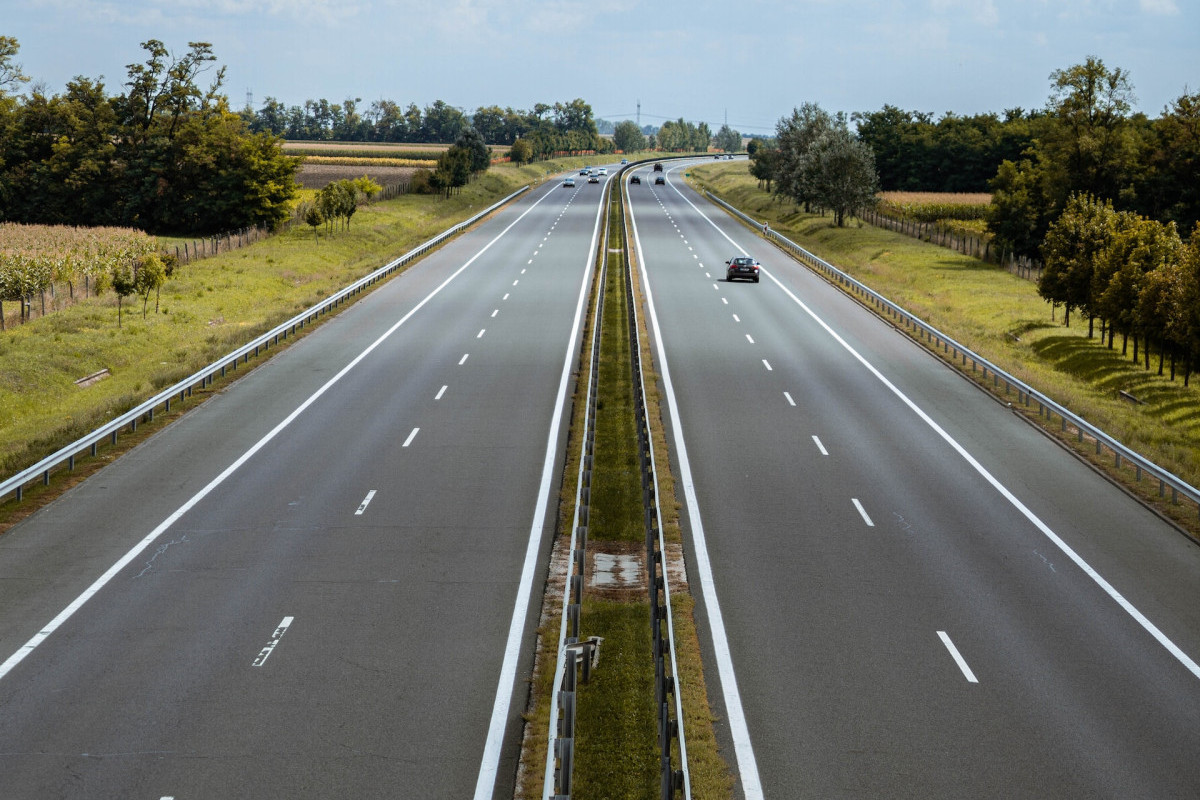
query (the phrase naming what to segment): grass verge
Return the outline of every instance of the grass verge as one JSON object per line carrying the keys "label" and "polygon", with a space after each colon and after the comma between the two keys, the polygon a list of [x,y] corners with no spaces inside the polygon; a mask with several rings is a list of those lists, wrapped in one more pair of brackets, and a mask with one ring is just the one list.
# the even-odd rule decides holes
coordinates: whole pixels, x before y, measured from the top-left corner
{"label": "grass verge", "polygon": [[[693,185],[710,191],[752,216],[769,221],[772,226],[1031,386],[1036,388],[1194,486],[1200,484],[1200,390],[1157,374],[1088,336],[1086,320],[1065,327],[1046,302],[1039,297],[1034,282],[1012,275],[1002,268],[895,232],[855,223],[839,230],[828,217],[801,213],[793,205],[777,203],[739,163],[707,165],[691,170]],[[1158,496],[1158,482],[1139,480],[1129,463],[1118,469],[1107,457],[1096,461],[1093,441],[1078,442],[1073,428],[1063,434],[1056,420],[1046,430],[1194,535],[1200,534],[1200,516],[1194,506],[1175,504]],[[1121,391],[1136,397],[1140,405],[1122,399]],[[1036,407],[1026,415],[1038,422]]]}

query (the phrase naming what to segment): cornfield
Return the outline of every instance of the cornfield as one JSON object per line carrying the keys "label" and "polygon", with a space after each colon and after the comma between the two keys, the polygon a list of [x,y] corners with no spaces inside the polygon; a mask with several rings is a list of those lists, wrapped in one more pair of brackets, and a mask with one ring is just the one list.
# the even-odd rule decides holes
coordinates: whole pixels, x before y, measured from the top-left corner
{"label": "cornfield", "polygon": [[0,300],[14,300],[24,298],[45,290],[55,283],[71,283],[80,278],[104,280],[117,266],[132,265],[137,259],[158,249],[156,239],[137,229],[104,227],[87,228],[9,223],[0,223]]}
{"label": "cornfield", "polygon": [[991,202],[991,195],[987,193],[956,193],[904,192],[879,192],[880,212],[885,214],[915,221],[929,223],[948,220],[959,220],[964,221],[985,219]]}

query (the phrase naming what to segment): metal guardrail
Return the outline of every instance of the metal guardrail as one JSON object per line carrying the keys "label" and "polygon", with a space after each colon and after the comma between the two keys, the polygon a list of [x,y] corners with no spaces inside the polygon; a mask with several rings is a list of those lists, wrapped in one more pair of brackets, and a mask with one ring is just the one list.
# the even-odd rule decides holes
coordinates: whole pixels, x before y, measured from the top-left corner
{"label": "metal guardrail", "polygon": [[228,370],[236,370],[238,363],[245,363],[322,316],[351,298],[514,199],[531,187],[525,186],[465,221],[450,228],[227,355],[161,392],[88,434],[0,483],[0,501],[14,494],[17,501],[23,500],[23,488],[40,479],[44,485],[49,485],[51,472],[65,465],[73,471],[76,458],[85,452],[95,457],[100,442],[109,439],[115,445],[122,429],[136,430],[139,420],[152,420],[156,409],[169,412],[172,401],[177,398],[182,403],[195,389],[210,386],[217,375],[224,376]]}
{"label": "metal guardrail", "polygon": [[1104,456],[1105,449],[1113,455],[1115,466],[1120,468],[1126,461],[1133,465],[1138,482],[1146,474],[1159,481],[1158,494],[1163,499],[1170,487],[1172,503],[1179,503],[1181,497],[1196,504],[1200,514],[1200,491],[1183,480],[1129,448],[1080,416],[996,366],[901,307],[822,259],[770,228],[768,223],[758,221],[706,190],[706,197],[749,225],[842,288],[891,317],[893,321],[910,329],[915,337],[927,343],[932,349],[941,349],[953,362],[961,358],[964,369],[969,361],[973,373],[981,369],[984,382],[991,376],[994,389],[998,389],[1002,381],[1006,395],[1016,391],[1018,402],[1027,407],[1037,404],[1039,418],[1044,416],[1048,424],[1056,416],[1060,419],[1061,431],[1066,434],[1074,427],[1078,442],[1083,443],[1086,437],[1095,441],[1096,456]]}
{"label": "metal guardrail", "polygon": [[585,684],[590,677],[590,670],[599,645],[597,636],[580,643],[580,616],[585,580],[586,554],[597,406],[605,282],[608,262],[608,197],[612,181],[606,181],[602,200],[606,205],[604,236],[601,245],[602,259],[597,278],[600,287],[593,310],[594,318],[583,437],[584,447],[578,471],[570,547],[571,556],[563,596],[558,638],[555,672],[552,684],[555,688],[549,727],[546,763],[543,784],[543,800],[566,800],[571,796],[573,785],[576,703],[578,673],[581,667]]}
{"label": "metal guardrail", "polygon": [[[629,331],[638,433],[646,540],[646,557],[651,613],[660,760],[660,800],[672,800],[681,789],[685,800],[691,800],[690,772],[688,765],[682,701],[677,683],[678,669],[661,509],[657,501],[658,476],[651,429],[645,403],[645,378],[641,365],[640,319],[633,289],[633,271],[627,256],[624,271],[628,307]],[[678,741],[680,765],[677,770],[672,763],[672,741]],[[622,216],[626,244],[630,239],[626,214]],[[628,191],[627,184],[622,183],[623,191]]]}

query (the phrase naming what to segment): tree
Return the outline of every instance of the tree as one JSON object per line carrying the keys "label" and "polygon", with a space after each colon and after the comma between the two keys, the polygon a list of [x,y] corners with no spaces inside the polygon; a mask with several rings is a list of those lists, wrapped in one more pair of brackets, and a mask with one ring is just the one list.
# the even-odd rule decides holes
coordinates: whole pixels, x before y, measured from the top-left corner
{"label": "tree", "polygon": [[[1147,333],[1137,310],[1148,274],[1177,263],[1182,250],[1182,245],[1173,223],[1163,224],[1125,212],[1120,215],[1117,230],[1098,260],[1093,282],[1096,312],[1109,322],[1109,346],[1112,346],[1114,329],[1123,333],[1122,354],[1126,352],[1128,335],[1132,333],[1134,338],[1133,360],[1138,360],[1139,334]],[[1146,358],[1150,355],[1147,347]]]}
{"label": "tree", "polygon": [[308,207],[304,215],[304,220],[306,224],[312,227],[315,239],[319,242],[318,228],[325,220],[324,216],[318,204],[314,203]]}
{"label": "tree", "polygon": [[487,171],[491,164],[491,153],[482,135],[473,128],[465,128],[457,138],[454,146],[465,151],[469,157],[470,171],[472,175],[480,174]]}
{"label": "tree", "polygon": [[793,109],[791,116],[780,119],[776,127],[776,142],[777,154],[774,168],[775,186],[773,194],[777,197],[790,199],[798,204],[802,204],[806,212],[810,211],[812,203],[818,200],[816,183],[807,179],[804,163],[808,157],[813,146],[823,135],[837,127],[846,128],[845,119],[840,115],[835,118],[814,103],[804,103],[801,107]]}
{"label": "tree", "polygon": [[1004,160],[990,184],[992,198],[987,225],[1000,249],[1023,257],[1035,257],[1039,254],[1050,223],[1049,215],[1054,207],[1045,171],[1037,168],[1029,158],[1018,162]]}
{"label": "tree", "polygon": [[730,153],[742,151],[742,136],[739,132],[730,128],[727,124],[723,124],[713,139],[713,145],[717,148]]}
{"label": "tree", "polygon": [[[143,298],[143,319],[147,316],[148,300],[150,293],[159,291],[166,280],[166,270],[162,259],[155,253],[150,253],[141,258],[134,272],[134,291]],[[158,311],[158,303],[156,299],[156,314]]]}
{"label": "tree", "polygon": [[22,73],[20,64],[13,62],[20,48],[17,38],[0,35],[0,96],[10,89],[15,88],[18,84],[28,82],[30,78]]}
{"label": "tree", "polygon": [[118,326],[122,328],[122,307],[123,299],[133,294],[136,289],[135,278],[129,265],[123,261],[113,266],[111,274],[111,285],[118,298]]}
{"label": "tree", "polygon": [[1097,264],[1117,232],[1118,219],[1110,201],[1102,200],[1086,194],[1074,194],[1068,201],[1061,215],[1050,225],[1041,249],[1045,267],[1040,279],[1038,289],[1040,295],[1050,302],[1063,304],[1066,312],[1064,323],[1069,326],[1070,314],[1073,309],[1079,309],[1089,314],[1089,336],[1092,336],[1092,321],[1095,311],[1093,300],[1094,277]]}
{"label": "tree", "polygon": [[528,163],[532,161],[533,153],[531,145],[524,139],[518,139],[513,142],[509,152],[509,157],[511,161],[519,166]]}
{"label": "tree", "polygon": [[868,146],[854,138],[845,127],[835,127],[814,141],[800,164],[802,190],[805,196],[810,196],[821,206],[833,210],[837,227],[844,227],[845,217],[873,204],[878,190],[878,179],[875,171],[873,156]]}
{"label": "tree", "polygon": [[616,148],[626,153],[638,152],[645,149],[647,139],[634,121],[624,120],[615,125],[613,136],[613,141]]}
{"label": "tree", "polygon": [[768,147],[759,142],[751,155],[749,171],[759,182],[760,187],[765,186],[765,189],[769,194],[772,190],[772,182],[776,179],[779,151],[773,147]]}
{"label": "tree", "polygon": [[1134,153],[1128,116],[1134,99],[1128,73],[1120,68],[1108,69],[1100,58],[1089,56],[1084,63],[1051,73],[1052,87],[1047,109],[1055,123],[1044,134],[1041,144],[1050,160],[1064,172],[1063,179],[1069,190],[1117,200],[1120,191],[1126,184]]}

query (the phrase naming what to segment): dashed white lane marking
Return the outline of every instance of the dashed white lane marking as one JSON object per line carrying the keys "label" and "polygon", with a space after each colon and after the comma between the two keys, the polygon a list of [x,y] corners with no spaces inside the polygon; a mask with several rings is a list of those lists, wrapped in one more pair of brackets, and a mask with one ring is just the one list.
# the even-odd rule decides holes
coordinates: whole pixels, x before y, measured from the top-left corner
{"label": "dashed white lane marking", "polygon": [[750,334],[746,334],[745,336],[749,343],[754,344],[756,343]]}
{"label": "dashed white lane marking", "polygon": [[762,362],[765,367],[768,371],[773,371],[772,367],[766,359],[763,359]]}
{"label": "dashed white lane marking", "polygon": [[966,662],[945,631],[938,631],[937,634],[959,667],[968,682],[974,683],[978,683],[978,680]]}
{"label": "dashed white lane marking", "polygon": [[820,453],[824,456],[828,456],[829,454],[825,447],[817,435],[813,435],[812,438],[818,449]]}
{"label": "dashed white lane marking", "polygon": [[714,283],[713,286],[714,290],[719,290],[719,285],[716,283]]}
{"label": "dashed white lane marking", "polygon": [[186,514],[218,488],[259,452],[284,431],[312,405],[388,339],[415,314],[429,303],[433,298],[458,277],[550,194],[544,194],[403,316],[342,368],[266,434],[139,541],[65,608],[0,665],[0,681],[4,678],[95,596],[118,574]]}
{"label": "dashed white lane marking", "polygon": [[448,387],[447,385],[443,385],[436,395],[434,400],[439,400],[442,398]]}
{"label": "dashed white lane marking", "polygon": [[522,275],[526,273],[526,269],[522,269],[520,273]]}
{"label": "dashed white lane marking", "polygon": [[795,408],[796,403],[792,397],[789,392],[786,391],[782,393],[789,404]]}
{"label": "dashed white lane marking", "polygon": [[463,365],[467,360],[469,356],[469,354],[464,354],[458,363],[458,365]]}
{"label": "dashed white lane marking", "polygon": [[711,273],[706,272],[706,278],[710,279],[712,278]]}
{"label": "dashed white lane marking", "polygon": [[354,513],[357,515],[362,515],[376,494],[378,490],[371,489],[367,494]]}
{"label": "dashed white lane marking", "polygon": [[529,259],[527,262],[527,264],[532,264],[532,259]]}
{"label": "dashed white lane marking", "polygon": [[721,299],[724,304],[728,304],[728,299],[724,297],[721,298]]}
{"label": "dashed white lane marking", "polygon": [[263,648],[253,662],[251,666],[261,667],[270,656],[282,637],[294,620],[294,616],[286,616],[275,630],[271,639],[267,645]]}
{"label": "dashed white lane marking", "polygon": [[510,294],[511,293],[506,293],[502,298],[502,300],[506,300],[509,298]]}
{"label": "dashed white lane marking", "polygon": [[740,318],[738,314],[733,314],[732,316],[734,320],[734,321],[739,323],[741,322]]}
{"label": "dashed white lane marking", "polygon": [[480,339],[484,336],[486,329],[481,329],[477,335],[476,339]]}
{"label": "dashed white lane marking", "polygon": [[414,439],[419,431],[419,427],[415,427],[410,433],[404,442],[402,447],[408,447]]}
{"label": "dashed white lane marking", "polygon": [[515,280],[514,280],[512,285],[514,286],[518,285],[519,281],[519,279]]}
{"label": "dashed white lane marking", "polygon": [[495,318],[498,314],[498,309],[496,309],[492,312],[491,317],[491,318]]}
{"label": "dashed white lane marking", "polygon": [[874,524],[860,501],[856,498],[852,498],[853,504],[860,514],[867,526],[874,527]]}

